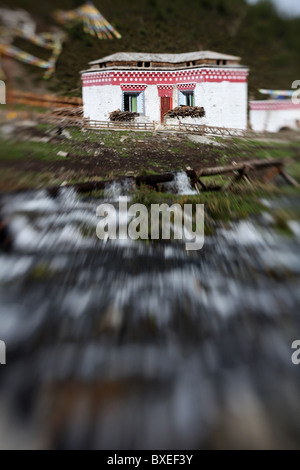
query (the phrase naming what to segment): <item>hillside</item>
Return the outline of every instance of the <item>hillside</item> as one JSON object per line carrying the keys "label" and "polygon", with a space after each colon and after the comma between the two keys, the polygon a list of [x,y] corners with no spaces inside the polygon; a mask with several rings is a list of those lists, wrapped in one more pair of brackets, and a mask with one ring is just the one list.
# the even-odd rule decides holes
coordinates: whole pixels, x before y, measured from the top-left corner
{"label": "hillside", "polygon": [[[69,39],[58,61],[56,75],[47,83],[50,89],[60,93],[77,95],[81,93],[79,71],[86,68],[89,61],[118,51],[179,52],[209,49],[242,56],[242,63],[249,66],[251,70],[249,82],[251,97],[259,87],[272,88],[290,88],[293,81],[300,78],[300,63],[299,59],[300,43],[300,18],[293,19],[281,18],[268,0],[256,5],[248,5],[245,0],[190,0],[184,3],[180,0],[139,0],[138,2],[126,0],[94,0],[95,4],[106,18],[116,27],[123,36],[121,40],[100,41],[84,34],[81,27],[69,28]],[[49,29],[49,24],[55,24],[50,13],[56,8],[71,9],[81,4],[82,0],[58,0],[33,2],[29,0],[10,0],[1,3],[10,7],[21,7],[29,11],[38,22],[39,29]],[[42,76],[41,71],[29,66],[24,66],[29,76],[37,78]],[[19,41],[19,45],[23,46],[28,52],[37,53],[35,46],[30,46]]]}

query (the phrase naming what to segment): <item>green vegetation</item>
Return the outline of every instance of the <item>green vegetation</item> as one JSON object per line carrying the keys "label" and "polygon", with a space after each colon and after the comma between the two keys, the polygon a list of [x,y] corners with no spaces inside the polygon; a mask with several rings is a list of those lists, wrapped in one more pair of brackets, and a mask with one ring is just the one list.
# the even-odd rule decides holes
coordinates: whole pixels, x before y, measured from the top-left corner
{"label": "green vegetation", "polygon": [[291,218],[295,218],[294,214],[290,212],[284,211],[282,209],[278,209],[273,212],[274,224],[274,228],[282,235],[291,236],[293,233],[291,229],[290,228],[288,223]]}
{"label": "green vegetation", "polygon": [[[56,75],[50,80],[49,85],[54,92],[81,96],[79,71],[87,68],[88,62],[119,51],[162,52],[173,53],[203,49],[213,50],[241,56],[243,64],[250,66],[250,97],[256,93],[258,88],[290,88],[292,82],[300,77],[300,63],[299,59],[300,41],[300,18],[285,18],[275,10],[270,1],[264,0],[254,5],[247,4],[245,0],[190,0],[183,5],[181,0],[141,0],[134,2],[123,0],[93,0],[103,15],[122,33],[122,40],[100,41],[84,34],[81,26],[68,28],[69,38],[58,61]],[[34,2],[30,0],[3,0],[10,7],[21,7],[26,9],[39,19],[39,29],[47,31],[50,23],[54,24],[52,13],[56,8],[65,9],[73,9],[84,2],[81,0],[53,0],[49,2]],[[19,45],[29,52],[37,54],[41,50],[22,41]],[[27,72],[36,77],[42,77],[42,71],[31,66],[25,66]]]}
{"label": "green vegetation", "polygon": [[[134,175],[142,174],[146,175],[184,170],[188,167],[196,169],[206,167],[227,165],[235,161],[271,158],[285,161],[289,175],[300,181],[300,143],[295,133],[291,141],[284,140],[248,139],[216,139],[223,146],[217,147],[192,143],[186,135],[168,134],[168,138],[163,134],[105,131],[83,131],[77,128],[68,128],[71,139],[59,139],[55,132],[55,126],[47,124],[37,124],[36,126],[23,131],[21,128],[13,134],[13,139],[0,138],[0,163],[1,167],[0,188],[4,182],[7,189],[8,176],[10,181],[18,179],[17,187],[19,187],[20,175],[26,186],[32,187],[35,180],[38,185],[54,185],[58,181],[72,183],[100,179],[108,179],[129,174]],[[228,175],[203,178],[203,182],[209,186],[213,184],[222,185],[228,182]],[[54,137],[47,143],[31,141],[50,136]],[[59,151],[67,152],[70,156],[64,157],[58,155]],[[35,170],[37,174],[31,184],[31,178]],[[12,175],[8,175],[10,166]]]}
{"label": "green vegetation", "polygon": [[[216,230],[221,227],[227,228],[231,222],[259,216],[263,212],[268,212],[272,217],[273,221],[271,225],[280,235],[292,237],[293,233],[289,225],[289,221],[294,220],[300,220],[300,207],[296,204],[291,208],[285,210],[281,209],[266,207],[262,200],[267,198],[276,202],[279,197],[283,195],[299,198],[299,191],[294,188],[288,187],[283,189],[279,189],[274,186],[269,186],[257,184],[250,187],[246,187],[242,185],[237,185],[228,195],[221,192],[204,192],[198,195],[184,196],[155,192],[147,187],[143,187],[134,194],[132,203],[137,203],[144,204],[150,212],[151,204],[179,204],[182,208],[186,204],[192,204],[194,213],[194,224],[195,222],[195,204],[204,204],[205,208],[205,217],[204,228],[206,236],[214,234]],[[149,240],[152,236],[149,232]]]}
{"label": "green vegetation", "polygon": [[56,274],[54,270],[50,269],[50,268],[46,263],[40,262],[35,265],[30,272],[27,277],[27,282],[44,281],[50,281],[54,278]]}
{"label": "green vegetation", "polygon": [[132,203],[139,203],[145,205],[149,210],[152,204],[161,204],[166,203],[170,205],[174,204],[178,204],[182,207],[186,204],[191,204],[194,208],[196,204],[205,204],[205,235],[213,234],[216,228],[222,223],[226,226],[230,221],[245,219],[250,216],[259,215],[262,211],[266,209],[261,201],[262,196],[267,194],[266,192],[257,187],[248,192],[238,187],[229,195],[221,192],[203,193],[197,195],[185,196],[155,192],[147,187],[143,187],[134,194]]}
{"label": "green vegetation", "polygon": [[58,146],[50,143],[40,143],[28,141],[21,142],[17,141],[12,142],[8,140],[0,139],[0,160],[27,160],[33,158],[38,160],[42,160],[50,162],[54,160],[62,160],[66,158],[64,157],[58,156],[56,152],[63,151],[67,152],[71,150],[70,144],[64,142]]}
{"label": "green vegetation", "polygon": [[[32,142],[29,138],[49,136],[49,132],[55,130],[53,126],[39,123],[35,128],[26,131],[28,139],[26,141],[23,133],[14,132],[14,140],[0,139],[0,187],[2,191],[15,189],[34,188],[43,188],[64,183],[72,184],[111,179],[127,175],[153,175],[166,172],[182,170],[189,166],[196,169],[211,166],[223,166],[235,161],[250,160],[258,158],[275,158],[283,161],[289,174],[300,182],[300,147],[297,134],[292,135],[294,140],[268,141],[264,139],[217,139],[223,146],[215,148],[210,145],[190,145],[189,137],[169,134],[167,140],[164,135],[143,133],[142,140],[140,133],[104,131],[82,131],[76,128],[67,129],[72,139],[58,140],[56,137],[48,143]],[[144,186],[133,194],[133,202],[144,203],[148,208],[152,203],[185,204],[204,204],[206,209],[205,226],[205,234],[212,234],[220,225],[227,226],[230,221],[244,219],[250,216],[257,216],[263,211],[268,211],[272,214],[274,227],[280,234],[291,235],[289,220],[300,220],[300,209],[296,203],[291,212],[266,208],[261,201],[262,198],[276,198],[287,195],[291,197],[299,198],[299,190],[288,186],[280,186],[261,184],[258,179],[250,184],[244,183],[236,184],[227,192],[210,191],[191,196],[180,196],[154,191]],[[201,179],[209,187],[226,184],[231,176],[225,175],[217,175]],[[60,157],[56,155],[59,150],[68,151],[72,157]],[[92,196],[103,197],[103,191],[97,191]],[[83,227],[83,235],[89,235],[89,228],[86,234]]]}

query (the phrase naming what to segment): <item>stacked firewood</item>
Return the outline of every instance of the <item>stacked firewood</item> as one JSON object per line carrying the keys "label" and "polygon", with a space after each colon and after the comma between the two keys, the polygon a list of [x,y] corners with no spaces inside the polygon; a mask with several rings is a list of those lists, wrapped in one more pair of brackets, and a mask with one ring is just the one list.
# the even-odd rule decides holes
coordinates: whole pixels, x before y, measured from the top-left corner
{"label": "stacked firewood", "polygon": [[176,118],[178,119],[188,117],[196,118],[200,118],[205,117],[205,111],[203,107],[187,106],[180,106],[171,110],[167,113],[166,113],[165,117],[170,118]]}
{"label": "stacked firewood", "polygon": [[53,115],[60,117],[70,117],[79,118],[83,117],[83,107],[79,106],[77,107],[63,107],[55,108],[49,112]]}
{"label": "stacked firewood", "polygon": [[113,121],[119,121],[117,122],[126,121],[133,121],[138,114],[139,113],[127,111],[122,111],[119,109],[110,113],[110,120]]}

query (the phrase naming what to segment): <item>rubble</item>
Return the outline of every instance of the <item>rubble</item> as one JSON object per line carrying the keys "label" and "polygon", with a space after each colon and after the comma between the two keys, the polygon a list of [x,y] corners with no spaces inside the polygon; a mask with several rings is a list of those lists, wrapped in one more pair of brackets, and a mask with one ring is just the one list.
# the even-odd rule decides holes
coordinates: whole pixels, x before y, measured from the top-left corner
{"label": "rubble", "polygon": [[56,154],[58,155],[56,156],[65,157],[63,158],[68,157],[69,153],[68,155],[68,152],[60,151]]}

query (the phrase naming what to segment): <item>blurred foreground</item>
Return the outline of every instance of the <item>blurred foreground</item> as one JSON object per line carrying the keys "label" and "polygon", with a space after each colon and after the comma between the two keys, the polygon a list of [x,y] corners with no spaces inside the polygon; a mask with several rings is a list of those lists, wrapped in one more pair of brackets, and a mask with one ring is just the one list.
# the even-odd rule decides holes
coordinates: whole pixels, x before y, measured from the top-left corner
{"label": "blurred foreground", "polygon": [[[300,258],[300,226],[298,222],[289,222],[290,236],[276,234],[272,228],[272,216],[268,213],[219,229],[215,235],[207,237],[202,251],[189,254],[178,244],[165,245],[115,241],[104,244],[95,237],[96,209],[103,198],[79,198],[72,191],[62,189],[58,198],[50,199],[44,191],[4,196],[3,203],[15,241],[12,253],[0,253],[0,337],[7,345],[7,365],[0,368],[0,448],[102,449],[300,448],[300,377],[298,368],[291,361],[291,343],[300,337]],[[272,200],[273,207],[299,206],[299,196]],[[120,195],[116,186],[106,192],[104,199],[110,201]]]}

